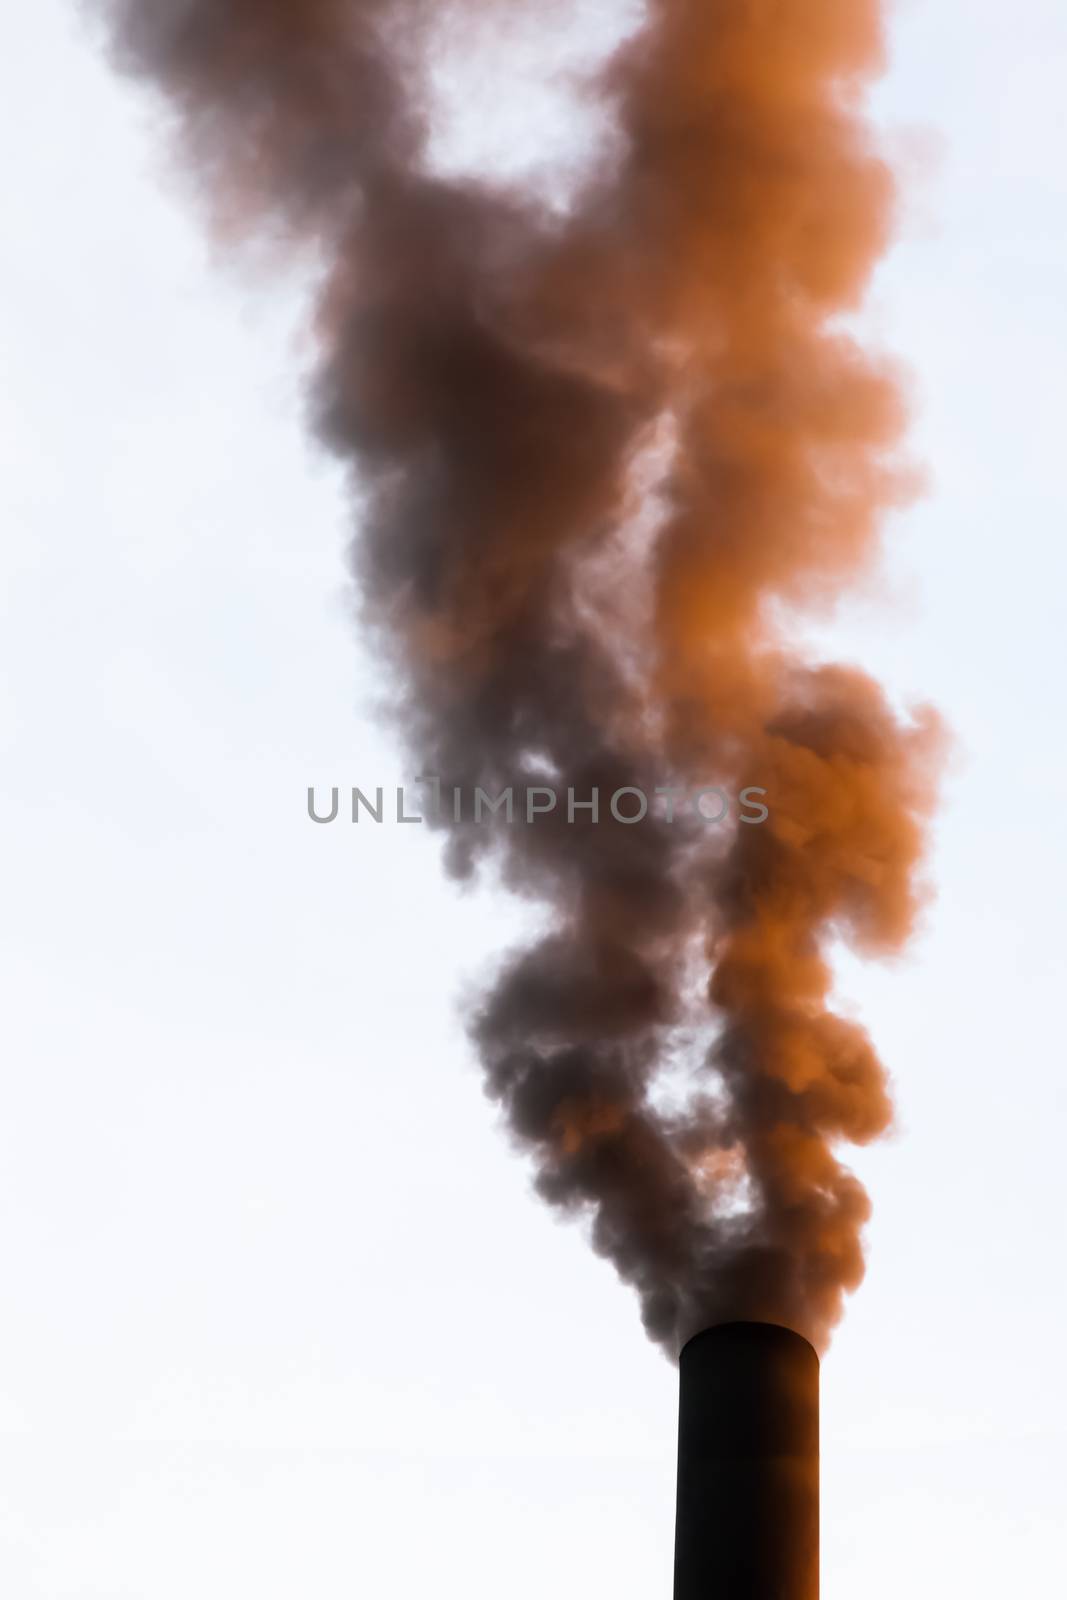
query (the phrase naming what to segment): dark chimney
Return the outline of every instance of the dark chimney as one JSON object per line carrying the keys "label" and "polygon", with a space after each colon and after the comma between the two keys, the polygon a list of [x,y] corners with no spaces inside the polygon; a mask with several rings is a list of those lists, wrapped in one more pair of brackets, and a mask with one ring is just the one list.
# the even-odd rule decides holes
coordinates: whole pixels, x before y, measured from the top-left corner
{"label": "dark chimney", "polygon": [[737,1322],[711,1328],[689,1340],[681,1352],[675,1600],[817,1600],[819,1589],[819,1360],[807,1340],[783,1327],[762,1323]]}

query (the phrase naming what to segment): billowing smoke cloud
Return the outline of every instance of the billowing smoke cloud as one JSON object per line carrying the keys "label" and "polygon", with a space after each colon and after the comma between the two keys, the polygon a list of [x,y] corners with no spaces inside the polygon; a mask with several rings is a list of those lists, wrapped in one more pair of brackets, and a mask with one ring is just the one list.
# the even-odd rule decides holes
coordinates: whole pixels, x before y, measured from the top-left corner
{"label": "billowing smoke cloud", "polygon": [[[312,393],[317,432],[352,468],[362,507],[355,556],[370,623],[388,644],[410,747],[423,767],[468,794],[550,782],[561,794],[754,785],[767,790],[768,821],[711,828],[661,802],[639,827],[564,807],[530,827],[451,825],[449,865],[465,874],[491,849],[512,886],[552,908],[551,933],[508,963],[474,1024],[489,1086],[550,1204],[589,1218],[594,1246],[637,1291],[648,1333],[670,1350],[698,1327],[728,1316],[786,1321],[822,1345],[861,1275],[867,1197],[834,1149],[878,1136],[891,1117],[883,1070],[863,1029],[832,1011],[828,947],[842,939],[871,954],[898,949],[917,914],[916,868],[933,795],[938,736],[930,716],[901,721],[872,680],[852,669],[808,665],[789,645],[789,616],[828,599],[876,555],[880,518],[910,492],[897,458],[904,409],[892,374],[845,331],[887,237],[893,188],[862,115],[862,89],[882,63],[877,0],[649,0],[643,31],[618,51],[594,88],[619,116],[621,146],[564,215],[494,185],[433,177],[411,43],[435,0],[98,0],[124,65],[165,88],[218,221],[306,241],[326,267],[316,316],[321,358]],[[455,12],[508,15],[507,0],[456,0]]]}

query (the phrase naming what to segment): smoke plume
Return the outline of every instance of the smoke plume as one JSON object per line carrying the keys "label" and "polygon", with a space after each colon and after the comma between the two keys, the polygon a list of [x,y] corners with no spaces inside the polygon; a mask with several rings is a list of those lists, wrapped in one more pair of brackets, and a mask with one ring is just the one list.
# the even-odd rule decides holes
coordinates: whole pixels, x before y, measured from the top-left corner
{"label": "smoke plume", "polygon": [[[884,1072],[864,1030],[832,1010],[829,947],[838,940],[875,955],[901,947],[921,901],[915,875],[935,786],[938,733],[929,713],[901,719],[872,679],[851,668],[813,664],[790,645],[791,620],[870,568],[883,516],[912,490],[898,455],[905,413],[895,375],[846,329],[889,234],[894,187],[863,114],[863,91],[882,66],[882,8],[876,0],[648,0],[644,24],[588,89],[613,108],[622,138],[563,212],[500,184],[435,177],[415,46],[433,0],[97,0],[121,65],[163,87],[217,223],[305,243],[324,266],[316,310],[315,430],[351,468],[361,510],[354,555],[369,623],[388,646],[407,742],[420,767],[469,794],[542,784],[604,798],[600,817],[562,807],[533,826],[449,823],[448,864],[466,875],[491,851],[512,888],[551,908],[551,932],[507,961],[473,1024],[489,1092],[535,1165],[538,1191],[554,1206],[588,1219],[594,1246],[637,1291],[647,1332],[673,1353],[688,1334],[723,1317],[783,1321],[822,1346],[863,1271],[861,1236],[869,1199],[835,1151],[881,1134],[891,1115]],[[770,818],[756,827],[734,816],[717,828],[661,802],[639,826],[616,821],[605,802],[617,790],[697,789],[762,787]],[[454,14],[507,19],[508,0],[455,0]]]}

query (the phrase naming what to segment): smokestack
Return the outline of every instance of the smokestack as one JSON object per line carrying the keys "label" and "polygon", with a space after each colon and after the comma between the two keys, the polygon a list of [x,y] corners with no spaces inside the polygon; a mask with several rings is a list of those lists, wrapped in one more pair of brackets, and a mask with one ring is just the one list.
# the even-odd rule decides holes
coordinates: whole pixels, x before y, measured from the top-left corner
{"label": "smokestack", "polygon": [[690,1340],[681,1352],[677,1519],[674,1600],[818,1600],[819,1583],[819,1359],[809,1342],[789,1329],[767,1323],[735,1322],[707,1329]]}

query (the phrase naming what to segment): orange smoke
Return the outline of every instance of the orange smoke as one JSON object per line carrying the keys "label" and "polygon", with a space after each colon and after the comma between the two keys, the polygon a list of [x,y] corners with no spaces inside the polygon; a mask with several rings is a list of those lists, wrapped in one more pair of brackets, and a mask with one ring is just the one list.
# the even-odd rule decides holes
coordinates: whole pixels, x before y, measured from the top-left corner
{"label": "orange smoke", "polygon": [[669,1348],[720,1318],[782,1320],[822,1345],[861,1274],[866,1195],[834,1151],[879,1135],[891,1116],[883,1070],[863,1029],[832,1012],[828,946],[840,938],[876,955],[901,946],[917,915],[916,869],[934,793],[939,734],[930,714],[904,722],[861,672],[806,663],[789,644],[789,615],[827,600],[876,556],[880,519],[912,490],[897,455],[905,415],[895,377],[846,330],[891,229],[892,182],[862,115],[862,91],[882,64],[882,7],[873,0],[649,0],[643,33],[615,55],[600,86],[617,108],[625,146],[565,217],[546,217],[520,195],[430,176],[419,88],[397,45],[427,0],[100,0],[126,66],[155,77],[171,96],[217,221],[308,240],[329,264],[316,319],[322,359],[311,390],[319,435],[357,471],[363,515],[354,553],[371,625],[389,646],[409,746],[443,783],[498,792],[545,779],[579,794],[750,784],[766,790],[767,822],[714,827],[658,809],[640,826],[555,815],[534,828],[450,823],[450,866],[464,874],[492,849],[512,886],[554,908],[553,933],[510,960],[474,1024],[488,1083],[551,1203],[589,1217],[594,1245],[638,1291],[647,1330]]}

